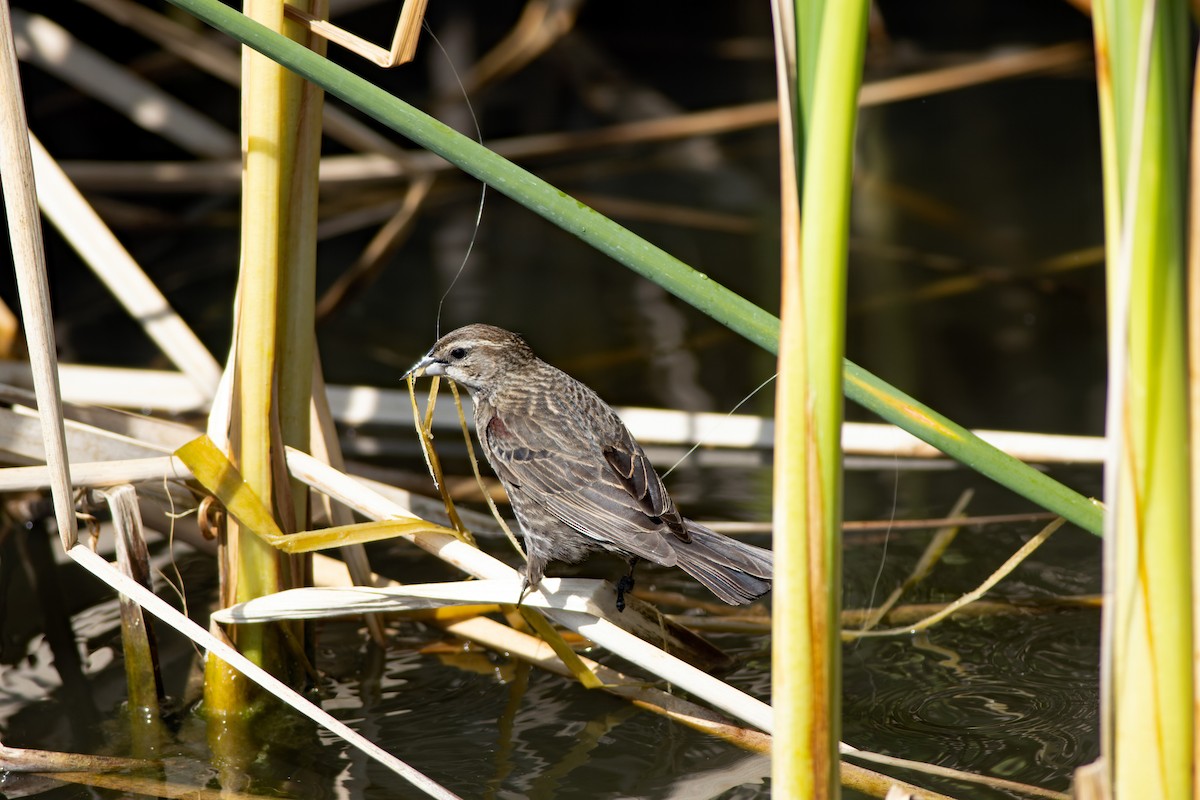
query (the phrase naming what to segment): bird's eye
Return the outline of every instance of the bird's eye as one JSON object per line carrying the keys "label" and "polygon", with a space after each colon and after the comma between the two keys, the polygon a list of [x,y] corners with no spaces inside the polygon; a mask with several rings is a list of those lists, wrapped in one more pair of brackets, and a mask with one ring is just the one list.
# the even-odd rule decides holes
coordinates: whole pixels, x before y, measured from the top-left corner
{"label": "bird's eye", "polygon": [[467,354],[467,349],[462,347],[456,347],[451,352],[451,356],[456,360],[464,358]]}

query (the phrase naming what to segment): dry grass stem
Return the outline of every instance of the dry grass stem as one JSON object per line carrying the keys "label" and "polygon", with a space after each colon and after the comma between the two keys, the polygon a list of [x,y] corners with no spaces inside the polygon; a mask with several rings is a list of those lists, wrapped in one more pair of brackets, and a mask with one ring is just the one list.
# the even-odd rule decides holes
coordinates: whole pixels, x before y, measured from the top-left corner
{"label": "dry grass stem", "polygon": [[33,164],[8,2],[0,0],[0,170],[11,251],[17,275],[17,282],[41,424],[40,431],[46,463],[50,469],[55,516],[63,549],[76,545],[77,535],[64,432],[55,343],[41,227],[37,204]]}
{"label": "dry grass stem", "polygon": [[[194,412],[206,407],[208,399],[191,378],[179,372],[71,364],[62,364],[59,369],[63,398],[76,404],[177,413]],[[27,387],[33,386],[32,370],[29,364],[11,361],[0,361],[0,382],[9,385]]]}
{"label": "dry grass stem", "polygon": [[[1102,595],[1076,595],[1078,596],[1015,598],[1003,601],[989,601],[979,600],[952,610],[952,616],[956,618],[1008,615],[1027,615],[1065,609],[1101,609],[1103,602]],[[722,632],[748,634],[770,633],[771,618],[764,614],[733,615],[727,614],[711,614],[706,617],[690,614],[669,617],[698,632]],[[893,624],[920,621],[945,609],[948,604],[940,603],[903,604],[892,608],[885,617]],[[666,592],[639,591],[634,596],[653,602],[675,603],[695,602],[684,596]],[[841,620],[844,626],[862,626],[874,609],[842,609]]]}
{"label": "dry grass stem", "polygon": [[[757,752],[768,752],[771,738],[762,732],[738,726],[702,707],[586,658],[581,658],[583,664],[598,676],[601,690],[623,698],[688,726]],[[533,664],[548,671],[567,676],[572,675],[545,642],[485,618],[477,618],[442,625],[448,632]]]}
{"label": "dry grass stem", "polygon": [[[702,643],[694,635],[663,620],[646,616],[637,603],[630,603],[624,613],[617,613],[614,606],[615,592],[607,590],[593,600],[601,605],[601,617],[582,612],[556,609],[547,613],[553,620],[655,674],[668,675],[672,682],[706,700],[716,707],[767,731],[771,723],[770,708],[643,640],[664,641],[673,647],[691,651],[690,657],[705,660],[698,649]],[[371,518],[381,519],[412,515],[347,476],[339,474],[304,454],[289,448],[287,456],[293,475]],[[450,535],[422,532],[403,537],[477,578],[501,580],[519,590],[520,582],[515,569]],[[504,602],[512,602],[517,598],[509,597]],[[709,653],[708,660],[718,654]]]}
{"label": "dry grass stem", "polygon": [[261,800],[262,795],[227,790],[223,789],[215,790],[197,786],[165,781],[156,778],[102,773],[67,773],[48,775],[61,782],[118,792],[122,796],[141,796],[174,800]]}
{"label": "dry grass stem", "polygon": [[877,764],[913,770],[922,774],[952,779],[977,785],[981,785],[1003,791],[1018,792],[1025,795],[1053,800],[1071,800],[1071,795],[1065,793],[995,777],[985,776],[926,763],[872,753],[859,752],[847,754]]}
{"label": "dry grass stem", "polygon": [[[141,482],[160,482],[165,478],[174,481],[183,481],[191,478],[190,470],[177,459],[170,456],[157,457],[120,461],[74,462],[71,467],[73,485],[77,487],[102,487]],[[44,466],[14,467],[0,469],[0,492],[41,491],[49,487],[51,479],[50,469]]]}
{"label": "dry grass stem", "polygon": [[845,531],[884,531],[921,530],[955,524],[968,527],[998,524],[1006,524],[1048,520],[1056,516],[1050,512],[1030,512],[1024,513],[966,516],[959,518],[948,517],[906,520],[880,520],[848,521],[843,524]]}
{"label": "dry grass stem", "polygon": [[572,30],[582,4],[581,0],[528,0],[522,9],[521,15],[510,31],[488,52],[478,60],[463,80],[464,92],[469,95],[516,72],[539,57]]}
{"label": "dry grass stem", "polygon": [[863,631],[843,631],[842,638],[846,641],[869,636],[891,636],[908,635],[928,628],[951,615],[964,606],[975,601],[1005,577],[1042,544],[1065,523],[1064,519],[1058,518],[1043,529],[1020,548],[986,580],[975,589],[965,594],[936,613],[913,624],[891,629]]}
{"label": "dry grass stem", "polygon": [[861,106],[880,105],[928,96],[1006,79],[1075,67],[1089,63],[1092,57],[1092,48],[1083,42],[1069,42],[1025,51],[994,56],[960,65],[864,84],[859,97]]}
{"label": "dry grass stem", "polygon": [[404,0],[390,49],[385,49],[339,27],[326,20],[320,19],[295,6],[284,6],[287,16],[303,24],[313,33],[352,52],[384,68],[391,68],[411,61],[414,56],[424,17],[427,0]]}
{"label": "dry grass stem", "polygon": [[[852,309],[857,315],[895,306],[910,307],[918,303],[942,300],[1017,282],[1029,283],[1049,276],[1086,268],[1103,266],[1104,262],[1104,249],[1102,244],[1071,251],[1042,261],[1031,271],[1015,270],[998,267],[974,265],[969,272],[927,283],[916,288],[897,292],[876,294],[855,303]],[[936,259],[926,253],[928,261]]]}
{"label": "dry grass stem", "polygon": [[[976,617],[1000,615],[1025,615],[1062,609],[1100,609],[1103,604],[1103,595],[1073,595],[1075,596],[1015,598],[995,601],[977,600],[966,605],[956,607],[950,613],[956,617]],[[918,622],[946,609],[947,603],[917,603],[896,606],[885,617],[892,623]],[[872,609],[845,609],[842,614],[843,625],[861,625]]]}
{"label": "dry grass stem", "polygon": [[11,747],[0,743],[0,769],[9,772],[19,773],[34,772],[44,773],[55,772],[101,772],[150,768],[155,762],[136,758],[115,757],[20,748]]}
{"label": "dry grass stem", "polygon": [[[681,723],[758,752],[766,752],[771,737],[758,731],[736,726],[705,708],[649,685],[645,681],[628,677],[613,669],[571,652],[572,656],[580,661],[580,666],[598,678],[596,688],[627,699],[647,709],[667,716]],[[501,608],[498,604],[441,607],[435,611],[452,612],[447,614],[431,614],[424,617],[456,636],[482,644],[492,650],[526,661],[549,671],[569,677],[575,675],[546,641],[478,615]],[[332,579],[331,586],[345,586],[344,573],[335,567],[328,575]],[[401,587],[397,582],[378,578],[378,582],[394,588]],[[319,557],[316,563],[320,565],[332,559]]]}

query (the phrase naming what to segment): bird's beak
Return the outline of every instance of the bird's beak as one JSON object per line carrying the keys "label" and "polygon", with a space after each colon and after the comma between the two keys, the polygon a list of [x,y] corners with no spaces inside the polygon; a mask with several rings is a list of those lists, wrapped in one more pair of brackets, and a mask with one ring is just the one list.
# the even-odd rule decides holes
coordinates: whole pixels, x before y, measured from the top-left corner
{"label": "bird's beak", "polygon": [[436,358],[431,355],[426,355],[405,373],[402,379],[406,379],[410,376],[417,377],[421,375],[429,376],[444,375],[445,371],[446,362]]}

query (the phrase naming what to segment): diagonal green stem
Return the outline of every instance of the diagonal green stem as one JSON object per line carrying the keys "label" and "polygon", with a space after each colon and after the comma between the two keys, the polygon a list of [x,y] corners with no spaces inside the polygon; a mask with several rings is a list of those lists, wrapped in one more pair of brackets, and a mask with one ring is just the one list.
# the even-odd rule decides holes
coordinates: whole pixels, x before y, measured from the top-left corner
{"label": "diagonal green stem", "polygon": [[[467,172],[659,285],[769,352],[778,353],[779,319],[534,175],[378,87],[300,45],[274,33],[216,0],[169,0],[176,5],[245,44],[265,54],[421,146],[446,158]],[[846,393],[849,398],[963,463],[1094,534],[1102,533],[1102,508],[1072,490],[994,447],[853,363],[846,360]]]}

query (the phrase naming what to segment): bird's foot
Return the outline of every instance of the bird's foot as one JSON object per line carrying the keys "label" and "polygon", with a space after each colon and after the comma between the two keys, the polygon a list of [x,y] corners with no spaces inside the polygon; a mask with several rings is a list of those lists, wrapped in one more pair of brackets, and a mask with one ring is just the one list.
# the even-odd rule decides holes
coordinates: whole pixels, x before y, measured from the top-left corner
{"label": "bird's foot", "polygon": [[616,607],[619,612],[623,612],[626,606],[625,599],[626,592],[631,592],[634,587],[634,580],[632,574],[628,574],[621,577],[618,581],[616,587],[617,596],[616,597]]}

